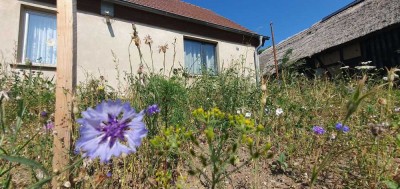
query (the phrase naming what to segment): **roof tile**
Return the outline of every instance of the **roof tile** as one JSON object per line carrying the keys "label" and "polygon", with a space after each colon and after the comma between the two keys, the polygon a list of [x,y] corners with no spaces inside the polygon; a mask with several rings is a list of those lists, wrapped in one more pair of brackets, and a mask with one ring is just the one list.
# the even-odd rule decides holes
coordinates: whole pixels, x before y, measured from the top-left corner
{"label": "roof tile", "polygon": [[184,2],[180,0],[125,0],[128,2],[138,5],[170,13],[181,16],[186,17],[205,22],[210,23],[229,28],[247,32],[254,33],[248,29],[234,22],[215,13],[207,9]]}

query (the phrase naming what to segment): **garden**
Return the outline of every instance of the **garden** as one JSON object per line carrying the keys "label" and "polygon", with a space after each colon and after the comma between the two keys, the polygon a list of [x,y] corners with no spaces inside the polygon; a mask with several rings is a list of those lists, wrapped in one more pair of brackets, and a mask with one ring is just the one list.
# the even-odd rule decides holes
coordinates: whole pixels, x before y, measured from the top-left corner
{"label": "garden", "polygon": [[[71,151],[67,161],[71,163],[62,170],[52,170],[54,129],[55,80],[33,70],[29,63],[26,69],[20,69],[3,61],[0,68],[0,188],[49,188],[51,179],[57,179],[63,188],[304,188],[399,188],[400,176],[398,172],[400,140],[398,132],[400,121],[400,94],[397,83],[399,70],[395,68],[384,70],[365,70],[345,67],[342,74],[334,78],[320,77],[311,78],[289,67],[280,71],[280,78],[264,76],[261,84],[256,83],[252,74],[243,74],[243,60],[237,60],[228,68],[219,71],[218,75],[207,73],[194,77],[188,75],[184,69],[173,69],[168,76],[162,71],[143,72],[143,67],[136,72],[121,72],[118,87],[114,87],[103,77],[88,76],[85,81],[78,83],[73,99],[74,105],[71,111],[74,120]],[[68,172],[70,178],[60,177],[63,172]]]}

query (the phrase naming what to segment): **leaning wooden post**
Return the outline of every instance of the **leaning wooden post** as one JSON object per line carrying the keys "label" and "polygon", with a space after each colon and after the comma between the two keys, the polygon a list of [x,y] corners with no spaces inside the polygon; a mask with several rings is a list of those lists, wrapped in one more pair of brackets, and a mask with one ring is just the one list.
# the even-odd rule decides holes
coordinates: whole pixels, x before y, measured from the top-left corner
{"label": "leaning wooden post", "polygon": [[275,44],[274,33],[273,28],[273,24],[271,21],[270,26],[271,30],[272,42],[273,46],[272,44],[273,50],[274,60],[276,75],[276,79],[280,78],[279,77],[278,63],[277,58]]}
{"label": "leaning wooden post", "polygon": [[[56,94],[54,139],[53,150],[53,162],[52,160],[53,170],[55,173],[59,172],[69,165],[70,161],[71,141],[71,134],[73,122],[72,111],[73,106],[72,102],[76,80],[76,4],[76,0],[57,0],[57,51]],[[69,185],[69,172],[67,171],[53,178],[52,183],[52,188],[57,188],[61,185]]]}

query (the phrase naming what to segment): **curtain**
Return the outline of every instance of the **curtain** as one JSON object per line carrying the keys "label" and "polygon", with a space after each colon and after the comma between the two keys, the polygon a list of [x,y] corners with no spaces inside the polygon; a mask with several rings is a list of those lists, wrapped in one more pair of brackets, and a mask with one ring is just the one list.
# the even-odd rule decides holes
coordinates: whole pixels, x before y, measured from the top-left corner
{"label": "curtain", "polygon": [[193,41],[187,40],[184,41],[185,61],[185,69],[191,74],[201,74],[201,43]]}
{"label": "curtain", "polygon": [[217,72],[216,67],[215,50],[215,45],[211,44],[208,44],[204,43],[203,46],[203,51],[204,65],[207,70],[208,71],[212,73],[212,74],[216,74]]}
{"label": "curtain", "polygon": [[29,11],[26,12],[25,49],[25,55],[23,61],[28,60],[32,61],[34,63],[38,63],[49,64],[56,65],[56,43],[57,39],[56,24],[56,16],[49,14]]}

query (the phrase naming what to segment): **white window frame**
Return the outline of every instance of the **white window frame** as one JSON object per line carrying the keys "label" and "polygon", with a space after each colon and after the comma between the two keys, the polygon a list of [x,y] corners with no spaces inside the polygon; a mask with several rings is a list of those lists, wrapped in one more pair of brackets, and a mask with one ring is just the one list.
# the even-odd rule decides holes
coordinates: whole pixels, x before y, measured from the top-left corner
{"label": "white window frame", "polygon": [[[37,10],[27,9],[29,10],[24,10],[23,14],[24,18],[23,31],[23,35],[22,48],[21,64],[25,64],[26,62],[26,50],[28,34],[29,22],[29,13],[40,14],[48,16],[55,16],[56,18],[56,14],[50,12]],[[56,61],[54,64],[52,64],[44,62],[35,62],[31,60],[32,61],[32,65],[44,66],[49,67],[56,67],[57,63]],[[55,45],[57,45],[57,39],[55,42]]]}

